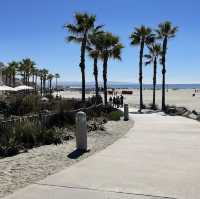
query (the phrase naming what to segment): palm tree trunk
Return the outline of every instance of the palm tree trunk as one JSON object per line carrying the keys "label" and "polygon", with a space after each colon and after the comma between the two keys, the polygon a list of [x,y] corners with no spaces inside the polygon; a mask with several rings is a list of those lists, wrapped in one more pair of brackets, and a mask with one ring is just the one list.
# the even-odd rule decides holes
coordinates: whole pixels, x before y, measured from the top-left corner
{"label": "palm tree trunk", "polygon": [[95,79],[95,85],[96,99],[98,97],[99,93],[98,78],[98,65],[97,67],[98,59],[96,58],[94,58],[94,72],[93,72]]}
{"label": "palm tree trunk", "polygon": [[12,74],[10,72],[9,77],[9,85],[11,88],[12,84]]}
{"label": "palm tree trunk", "polygon": [[154,60],[154,64],[153,75],[153,109],[155,109],[155,101],[156,87],[156,82],[157,68],[157,59],[155,56]]}
{"label": "palm tree trunk", "polygon": [[32,85],[34,85],[35,77],[33,73],[32,78]]}
{"label": "palm tree trunk", "polygon": [[52,93],[52,81],[51,78],[49,83],[50,85],[49,84],[50,90],[50,96]]}
{"label": "palm tree trunk", "polygon": [[58,78],[56,78],[56,92],[57,94],[56,95],[58,96]]}
{"label": "palm tree trunk", "polygon": [[46,78],[44,76],[43,81],[43,94],[46,94]]}
{"label": "palm tree trunk", "polygon": [[15,87],[15,72],[13,72],[13,87]]}
{"label": "palm tree trunk", "polygon": [[8,85],[8,73],[7,75],[6,73],[5,78],[6,85]]}
{"label": "palm tree trunk", "polygon": [[44,79],[40,78],[40,87],[41,97],[43,93],[43,80]]}
{"label": "palm tree trunk", "polygon": [[27,85],[26,84],[26,73],[24,71],[23,76],[23,84]]}
{"label": "palm tree trunk", "polygon": [[143,73],[142,69],[143,63],[143,57],[144,45],[144,41],[141,42],[140,50],[140,54],[139,69],[139,77],[140,91],[140,107],[139,111],[141,111],[143,107],[143,81],[142,83],[143,77]]}
{"label": "palm tree trunk", "polygon": [[107,67],[108,57],[106,56],[103,61],[103,73],[104,87],[104,104],[107,105]]}
{"label": "palm tree trunk", "polygon": [[35,80],[35,93],[37,90],[37,81],[38,75],[36,73]]}
{"label": "palm tree trunk", "polygon": [[162,77],[163,75],[162,80],[162,111],[165,111],[166,106],[165,103],[165,81],[166,67],[165,65],[166,59],[167,43],[167,37],[165,37],[163,43],[163,47],[162,62],[163,67],[162,72]]}
{"label": "palm tree trunk", "polygon": [[56,92],[57,90],[57,77],[56,79]]}
{"label": "palm tree trunk", "polygon": [[87,32],[85,32],[83,41],[81,45],[81,61],[79,65],[81,69],[82,79],[82,101],[84,105],[85,103],[85,52],[86,48],[87,36]]}

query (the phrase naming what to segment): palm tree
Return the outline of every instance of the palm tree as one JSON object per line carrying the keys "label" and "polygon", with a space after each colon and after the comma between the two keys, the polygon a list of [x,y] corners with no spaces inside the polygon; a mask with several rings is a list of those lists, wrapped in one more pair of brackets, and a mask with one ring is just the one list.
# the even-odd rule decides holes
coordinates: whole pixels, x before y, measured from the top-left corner
{"label": "palm tree", "polygon": [[20,61],[20,66],[19,70],[21,71],[23,78],[24,85],[25,83],[28,87],[29,85],[31,73],[35,65],[35,61],[34,63],[31,59],[27,58],[28,59],[23,59],[21,63]]}
{"label": "palm tree", "polygon": [[12,85],[14,88],[15,86],[15,84],[16,76],[19,64],[19,63],[14,61],[10,63],[8,63],[8,67],[10,72],[10,79],[11,77],[10,81],[13,83],[10,83],[10,87]]}
{"label": "palm tree", "polygon": [[38,75],[39,77],[40,75],[40,70],[36,68],[35,69],[35,93],[37,90]]}
{"label": "palm tree", "polygon": [[75,42],[80,44],[81,46],[81,50],[80,63],[79,65],[81,70],[82,78],[82,102],[85,103],[85,54],[88,37],[89,32],[94,28],[94,23],[96,19],[96,16],[87,14],[88,13],[76,13],[75,16],[75,24],[68,24],[64,25],[64,28],[68,30],[67,31],[71,33],[73,35],[68,36],[67,39],[68,42]]}
{"label": "palm tree", "polygon": [[49,81],[49,89],[51,95],[52,93],[52,81],[54,77],[54,75],[52,74],[48,74],[47,78]]}
{"label": "palm tree", "polygon": [[43,71],[41,70],[39,70],[40,84],[40,93],[42,97],[43,94]]}
{"label": "palm tree", "polygon": [[46,82],[48,74],[48,70],[47,69],[43,69],[41,70],[42,76],[42,83],[43,87],[42,85],[43,89],[42,87],[43,91],[43,92],[41,93],[46,94]]}
{"label": "palm tree", "polygon": [[156,81],[157,77],[156,79],[157,73],[157,62],[159,58],[160,57],[162,52],[161,47],[161,45],[159,44],[153,43],[155,44],[152,44],[148,46],[149,52],[150,53],[143,56],[148,60],[146,60],[145,65],[152,64],[153,64],[153,109],[155,109],[155,99]]}
{"label": "palm tree", "polygon": [[56,91],[58,91],[58,80],[60,77],[61,76],[57,73],[53,76],[55,76],[56,82]]}
{"label": "palm tree", "polygon": [[139,63],[139,74],[140,92],[140,111],[141,111],[144,105],[143,104],[143,70],[142,71],[143,65],[143,57],[145,44],[149,44],[153,42],[154,38],[154,34],[153,34],[151,29],[149,27],[145,27],[143,24],[141,27],[137,28],[135,28],[135,30],[131,35],[130,37],[131,41],[131,45],[136,46],[134,45],[138,45],[140,46]]}
{"label": "palm tree", "polygon": [[157,28],[156,32],[158,36],[158,39],[161,39],[163,43],[162,44],[162,57],[161,61],[162,65],[162,83],[162,109],[164,112],[165,108],[165,83],[166,65],[166,59],[167,49],[168,39],[175,37],[176,33],[178,29],[178,27],[173,27],[171,23],[172,22],[167,21],[166,22],[159,24],[158,29]]}
{"label": "palm tree", "polygon": [[95,81],[95,86],[96,100],[99,95],[98,77],[98,60],[100,56],[100,48],[101,42],[100,44],[99,35],[104,32],[100,29],[104,26],[99,26],[93,30],[91,34],[89,34],[88,39],[89,37],[87,49],[89,53],[89,55],[93,60],[93,73]]}
{"label": "palm tree", "polygon": [[6,77],[6,85],[11,86],[12,82],[11,84],[12,80],[12,68],[8,65],[9,66],[5,68],[4,73]]}
{"label": "palm tree", "polygon": [[100,50],[100,56],[103,61],[103,71],[104,89],[104,102],[106,106],[107,104],[107,74],[108,62],[109,58],[113,58],[116,59],[121,60],[121,51],[123,47],[123,45],[119,42],[119,38],[118,37],[113,35],[113,34],[108,32],[104,32],[104,33],[99,34],[99,44],[101,44],[99,48]]}

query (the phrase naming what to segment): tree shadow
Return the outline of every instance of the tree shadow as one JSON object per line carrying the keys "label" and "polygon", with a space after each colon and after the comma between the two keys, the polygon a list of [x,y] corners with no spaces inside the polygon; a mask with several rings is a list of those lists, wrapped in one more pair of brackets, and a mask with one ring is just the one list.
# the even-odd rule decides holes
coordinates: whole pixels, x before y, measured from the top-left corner
{"label": "tree shadow", "polygon": [[72,159],[77,159],[85,153],[87,153],[91,151],[89,150],[85,150],[77,149],[75,150],[66,156],[69,158]]}

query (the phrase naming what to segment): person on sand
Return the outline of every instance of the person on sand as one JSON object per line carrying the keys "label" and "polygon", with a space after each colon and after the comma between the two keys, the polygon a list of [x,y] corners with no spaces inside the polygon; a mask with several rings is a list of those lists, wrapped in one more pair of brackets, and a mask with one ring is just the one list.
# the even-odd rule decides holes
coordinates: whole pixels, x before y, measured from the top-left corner
{"label": "person on sand", "polygon": [[109,102],[111,106],[112,104],[113,100],[111,96],[110,95]]}
{"label": "person on sand", "polygon": [[120,106],[120,97],[118,95],[116,99],[117,108],[121,107]]}
{"label": "person on sand", "polygon": [[122,108],[124,103],[124,98],[122,94],[120,97],[120,104]]}
{"label": "person on sand", "polygon": [[116,99],[114,95],[113,100],[113,107],[117,106],[116,105]]}

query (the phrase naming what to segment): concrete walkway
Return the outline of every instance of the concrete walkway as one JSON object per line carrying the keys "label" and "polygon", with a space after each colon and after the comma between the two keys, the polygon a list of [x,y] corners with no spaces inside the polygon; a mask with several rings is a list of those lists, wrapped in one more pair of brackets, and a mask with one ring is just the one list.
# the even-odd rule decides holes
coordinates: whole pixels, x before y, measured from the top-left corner
{"label": "concrete walkway", "polygon": [[130,115],[135,121],[135,125],[126,136],[122,138],[115,143],[104,150],[68,168],[57,174],[50,176],[36,184],[27,187],[6,198],[9,199],[123,199],[150,199],[164,198],[195,199],[200,197],[200,123],[192,120],[181,117],[177,117],[163,116],[159,114],[154,114]]}

